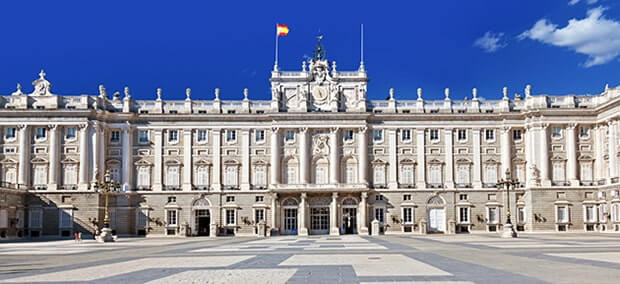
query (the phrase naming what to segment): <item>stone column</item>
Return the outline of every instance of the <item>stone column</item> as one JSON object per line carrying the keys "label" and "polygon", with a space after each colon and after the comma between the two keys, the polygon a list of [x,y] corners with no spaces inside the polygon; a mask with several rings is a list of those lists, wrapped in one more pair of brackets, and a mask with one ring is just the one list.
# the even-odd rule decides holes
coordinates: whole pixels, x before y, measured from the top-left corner
{"label": "stone column", "polygon": [[280,178],[279,180],[280,172],[280,141],[278,133],[279,129],[275,127],[271,129],[271,151],[271,164],[270,182],[272,185],[276,185],[280,183]]}
{"label": "stone column", "polygon": [[607,123],[609,128],[608,143],[608,148],[609,166],[610,172],[609,177],[610,179],[608,184],[611,184],[611,179],[615,178],[619,176],[618,172],[617,151],[617,129],[618,121],[610,120]]}
{"label": "stone column", "polygon": [[339,141],[339,137],[338,128],[332,128],[330,133],[329,144],[330,148],[329,165],[329,178],[330,178],[329,182],[332,184],[337,184],[340,182],[339,175],[340,163],[339,156],[339,146],[338,148]]}
{"label": "stone column", "polygon": [[89,179],[88,175],[89,169],[89,164],[88,157],[90,150],[89,151],[88,134],[89,130],[88,123],[86,123],[79,126],[80,130],[80,140],[79,144],[80,158],[78,188],[80,190],[87,190],[89,187]]}
{"label": "stone column", "polygon": [[99,135],[100,137],[100,125],[98,121],[94,121],[91,129],[89,138],[90,138],[92,146],[90,151],[92,159],[89,164],[91,169],[90,174],[90,181],[92,185],[97,181],[100,174],[101,174],[101,170],[99,166],[101,157],[100,154],[100,149],[99,149],[101,145]]}
{"label": "stone column", "polygon": [[454,167],[453,163],[454,159],[453,150],[453,129],[451,128],[444,129],[445,145],[445,163],[446,167],[445,176],[445,182],[446,188],[454,188]]}
{"label": "stone column", "polygon": [[153,178],[153,191],[162,191],[163,181],[163,168],[162,170],[163,160],[162,154],[163,148],[163,132],[161,129],[153,130],[154,153]]}
{"label": "stone column", "polygon": [[106,137],[105,124],[101,123],[100,122],[98,130],[97,130],[99,134],[98,136],[98,140],[99,148],[98,146],[99,156],[99,160],[98,160],[100,172],[99,175],[99,180],[102,182],[106,171],[106,146],[107,142]]}
{"label": "stone column", "polygon": [[[512,173],[511,160],[511,141],[510,134],[511,128],[508,126],[504,126],[501,130],[501,166],[500,177],[503,177],[506,171],[506,170],[510,169]],[[513,172],[513,177],[515,177],[514,174]]]}
{"label": "stone column", "polygon": [[368,185],[369,181],[368,180],[368,150],[367,131],[367,127],[362,127],[359,132],[358,143],[358,162],[359,160],[358,169],[358,182],[363,184]]}
{"label": "stone column", "polygon": [[361,234],[368,234],[367,219],[367,199],[368,193],[366,192],[362,192],[361,195],[361,199],[359,205],[359,212],[358,233]]}
{"label": "stone column", "polygon": [[301,193],[301,201],[300,201],[298,210],[299,212],[298,216],[299,220],[298,219],[299,226],[298,231],[298,235],[302,236],[306,236],[308,235],[308,231],[306,223],[306,212],[307,204],[306,206],[307,200],[307,195],[304,191],[304,193]]}
{"label": "stone column", "polygon": [[212,190],[221,190],[221,179],[222,175],[221,170],[222,170],[221,165],[221,130],[216,128],[213,132],[213,146],[212,150],[213,154],[213,177]]}
{"label": "stone column", "polygon": [[533,127],[528,125],[524,134],[525,136],[525,148],[526,170],[526,186],[531,187],[536,186],[536,180],[532,177],[534,177],[534,168],[536,167],[536,163],[534,157],[534,144],[533,146],[534,132]]}
{"label": "stone column", "polygon": [[271,200],[271,228],[271,234],[272,236],[277,234],[279,230],[277,218],[278,214],[278,210],[277,205],[278,194],[273,192]]}
{"label": "stone column", "polygon": [[49,138],[49,173],[48,190],[54,190],[58,189],[59,162],[59,150],[58,129],[58,125],[48,125],[50,137]]}
{"label": "stone column", "polygon": [[126,125],[128,126],[122,130],[123,134],[122,141],[122,191],[128,191],[133,189],[133,171],[134,163],[133,165],[132,134],[132,130],[130,125]]}
{"label": "stone column", "polygon": [[308,128],[300,128],[299,137],[299,154],[300,158],[299,167],[299,174],[300,178],[299,183],[305,185],[310,183],[309,174],[309,167],[308,144]]}
{"label": "stone column", "polygon": [[481,150],[480,133],[480,129],[472,129],[473,155],[473,183],[472,181],[473,188],[482,188],[481,173]]}
{"label": "stone column", "polygon": [[417,165],[416,169],[417,173],[417,181],[416,188],[421,189],[426,188],[426,179],[425,172],[426,168],[425,157],[425,129],[416,129],[416,143]]}
{"label": "stone column", "polygon": [[395,129],[387,129],[387,136],[389,145],[388,149],[389,155],[389,164],[388,183],[387,185],[389,189],[398,189],[398,172],[397,168],[398,164],[397,157],[397,137]]}
{"label": "stone column", "polygon": [[577,125],[574,123],[570,123],[566,129],[566,140],[567,168],[567,180],[571,186],[579,186],[579,180],[577,177],[577,159],[576,140],[575,129]]}
{"label": "stone column", "polygon": [[539,156],[540,173],[542,186],[551,186],[551,183],[549,173],[549,158],[548,135],[548,124],[543,124],[539,130],[538,141],[540,142],[539,146],[540,158]]}
{"label": "stone column", "polygon": [[21,186],[29,186],[30,184],[29,172],[30,166],[30,141],[29,130],[28,126],[24,125],[18,125],[19,131],[19,166],[18,179],[17,183]]}
{"label": "stone column", "polygon": [[604,127],[600,125],[595,125],[597,126],[593,129],[594,141],[595,145],[594,150],[595,151],[594,170],[593,176],[595,181],[599,182],[598,181],[605,178],[605,173],[606,169],[604,167],[604,162],[603,164],[604,158],[604,140],[605,140],[603,136],[604,132]]}
{"label": "stone column", "polygon": [[242,154],[241,177],[241,183],[240,190],[250,190],[250,172],[251,167],[250,158],[250,129],[246,129],[241,131],[242,144],[241,147]]}
{"label": "stone column", "polygon": [[332,201],[330,205],[330,235],[340,235],[340,230],[338,224],[338,193],[333,191],[332,196]]}
{"label": "stone column", "polygon": [[193,170],[192,157],[193,152],[192,145],[192,129],[183,129],[183,143],[184,147],[183,152],[183,174],[182,191],[192,191],[192,168]]}

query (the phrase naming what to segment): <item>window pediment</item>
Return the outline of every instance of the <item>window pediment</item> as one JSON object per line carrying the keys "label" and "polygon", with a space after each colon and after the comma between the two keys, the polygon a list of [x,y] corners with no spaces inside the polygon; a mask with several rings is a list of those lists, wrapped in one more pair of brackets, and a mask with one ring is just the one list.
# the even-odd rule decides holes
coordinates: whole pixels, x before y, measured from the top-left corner
{"label": "window pediment", "polygon": [[121,161],[120,161],[116,159],[109,159],[106,161],[106,165],[117,165],[121,164]]}
{"label": "window pediment", "polygon": [[387,165],[387,162],[384,161],[380,159],[375,159],[377,160],[374,160],[370,163],[373,165]]}
{"label": "window pediment", "polygon": [[47,163],[49,162],[45,159],[40,157],[37,157],[31,160],[32,165],[33,164],[42,164]]}
{"label": "window pediment", "polygon": [[400,164],[405,165],[412,165],[416,164],[415,161],[414,161],[410,159],[404,159],[402,160],[401,160]]}
{"label": "window pediment", "polygon": [[167,160],[165,163],[166,166],[181,166],[182,164],[182,163],[176,160]]}
{"label": "window pediment", "polygon": [[455,162],[456,164],[465,165],[472,164],[472,162],[470,160],[461,158],[461,159],[456,160]]}
{"label": "window pediment", "polygon": [[239,162],[235,160],[226,160],[223,164],[227,166],[238,166],[239,164]]}
{"label": "window pediment", "polygon": [[193,163],[197,166],[210,166],[211,164],[211,162],[209,161],[203,160],[199,160]]}
{"label": "window pediment", "polygon": [[255,166],[267,166],[268,164],[268,163],[262,160],[256,160],[258,161],[254,161],[252,164]]}
{"label": "window pediment", "polygon": [[560,156],[555,156],[550,159],[552,161],[558,162],[562,162],[566,161],[566,159]]}
{"label": "window pediment", "polygon": [[428,164],[435,165],[439,165],[444,164],[444,162],[436,159],[432,159],[434,160],[430,160],[428,163]]}
{"label": "window pediment", "polygon": [[148,161],[143,159],[141,160],[140,160],[134,163],[135,166],[152,166],[152,164]]}
{"label": "window pediment", "polygon": [[520,158],[517,158],[513,159],[513,164],[524,164],[526,163],[525,160],[524,160]]}
{"label": "window pediment", "polygon": [[64,159],[61,162],[61,164],[77,164],[78,162],[78,161],[70,157],[68,157]]}
{"label": "window pediment", "polygon": [[7,158],[3,159],[1,162],[0,160],[0,164],[9,164],[7,165],[13,164],[17,164],[18,162],[14,160],[9,158]]}
{"label": "window pediment", "polygon": [[485,161],[484,160],[483,164],[488,164],[486,165],[493,164],[499,164],[499,162],[493,159],[489,159]]}
{"label": "window pediment", "polygon": [[583,155],[579,157],[578,160],[581,161],[592,161],[594,160],[591,156],[587,155]]}

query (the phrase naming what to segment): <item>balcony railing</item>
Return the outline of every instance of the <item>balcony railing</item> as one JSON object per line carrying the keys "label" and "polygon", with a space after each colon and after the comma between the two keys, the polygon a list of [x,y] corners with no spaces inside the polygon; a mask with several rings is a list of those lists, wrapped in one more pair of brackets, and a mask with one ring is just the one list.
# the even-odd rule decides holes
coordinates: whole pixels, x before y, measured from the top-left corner
{"label": "balcony railing", "polygon": [[180,191],[181,189],[181,187],[177,185],[171,186],[172,185],[168,185],[164,187],[164,190],[167,191]]}
{"label": "balcony railing", "polygon": [[403,188],[414,188],[416,187],[415,184],[400,184],[400,187]]}
{"label": "balcony railing", "polygon": [[207,185],[194,185],[192,188],[192,190],[198,190],[205,191],[210,189],[211,188]]}
{"label": "balcony railing", "polygon": [[224,185],[224,189],[227,190],[238,190],[240,189],[238,185]]}
{"label": "balcony railing", "polygon": [[382,183],[377,183],[379,184],[374,184],[373,187],[379,189],[383,189],[387,188],[387,185]]}
{"label": "balcony railing", "polygon": [[4,188],[15,189],[20,189],[24,190],[28,189],[28,186],[26,185],[13,183],[4,181],[0,181],[0,187]]}
{"label": "balcony railing", "polygon": [[472,184],[470,183],[456,183],[455,186],[457,188],[472,188]]}
{"label": "balcony railing", "polygon": [[567,186],[571,184],[565,181],[553,181],[550,183],[554,186]]}
{"label": "balcony railing", "polygon": [[33,185],[32,188],[32,189],[37,190],[47,190],[47,185],[45,184],[41,184],[37,185]]}
{"label": "balcony railing", "polygon": [[498,186],[498,184],[496,183],[483,183],[482,186],[484,188],[497,188]]}
{"label": "balcony railing", "polygon": [[64,184],[66,185],[61,185],[60,188],[62,190],[76,190],[78,189],[78,185],[76,184]]}
{"label": "balcony railing", "polygon": [[444,185],[441,183],[428,183],[427,186],[429,188],[444,188]]}
{"label": "balcony railing", "polygon": [[145,191],[149,191],[151,190],[151,186],[141,185],[139,186],[138,187],[137,185],[136,190]]}

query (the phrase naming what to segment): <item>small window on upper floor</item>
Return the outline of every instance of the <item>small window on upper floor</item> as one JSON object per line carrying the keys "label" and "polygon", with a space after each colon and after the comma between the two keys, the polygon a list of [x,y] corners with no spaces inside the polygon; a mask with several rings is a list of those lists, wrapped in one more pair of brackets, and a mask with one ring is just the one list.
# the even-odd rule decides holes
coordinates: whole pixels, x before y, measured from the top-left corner
{"label": "small window on upper floor", "polygon": [[232,142],[236,141],[236,130],[226,130],[226,141],[228,142]]}
{"label": "small window on upper floor", "polygon": [[207,130],[203,129],[197,131],[197,136],[196,138],[198,143],[203,143],[207,142]]}
{"label": "small window on upper floor", "polygon": [[255,142],[264,142],[265,140],[265,130],[255,130]]}
{"label": "small window on upper floor", "polygon": [[410,201],[411,199],[411,194],[404,194],[403,197],[403,201]]}
{"label": "small window on upper floor", "polygon": [[295,139],[295,131],[293,130],[286,130],[285,133],[285,141],[288,142],[293,142]]}
{"label": "small window on upper floor", "polygon": [[41,127],[37,127],[39,128],[36,128],[35,138],[38,139],[45,139],[46,137],[46,128]]}
{"label": "small window on upper floor", "polygon": [[401,138],[403,142],[410,142],[411,140],[411,130],[409,129],[403,129],[405,130],[401,130]]}
{"label": "small window on upper floor", "polygon": [[235,196],[226,196],[226,201],[227,203],[231,203],[235,202]]}
{"label": "small window on upper floor", "polygon": [[344,133],[344,141],[351,141],[353,140],[353,136],[354,134],[353,130],[345,130]]}
{"label": "small window on upper floor", "polygon": [[373,141],[382,141],[383,139],[383,130],[379,129],[375,129],[374,131],[373,129]]}
{"label": "small window on upper floor", "polygon": [[179,112],[176,110],[171,110],[170,109],[169,114],[176,114]]}
{"label": "small window on upper floor", "polygon": [[375,195],[375,200],[378,201],[384,200],[384,196],[380,194],[376,194],[378,195]]}
{"label": "small window on upper floor", "polygon": [[175,143],[179,141],[178,130],[169,130],[168,135],[168,141],[172,143]]}
{"label": "small window on upper floor", "polygon": [[582,138],[588,138],[590,134],[590,127],[586,126],[583,126],[579,128],[579,137]]}
{"label": "small window on upper floor", "polygon": [[205,114],[208,112],[205,110],[198,110],[198,113],[201,114]]}
{"label": "small window on upper floor", "polygon": [[120,141],[120,131],[114,130],[116,131],[111,131],[110,136],[110,142],[115,143],[121,142]]}
{"label": "small window on upper floor", "polygon": [[462,114],[466,113],[466,110],[464,109],[460,109],[462,110],[458,110],[457,113]]}
{"label": "small window on upper floor", "polygon": [[402,113],[405,114],[409,114],[410,112],[410,110],[403,110]]}
{"label": "small window on upper floor", "polygon": [[439,139],[439,130],[437,129],[430,129],[429,134],[429,139],[432,141],[438,141]]}
{"label": "small window on upper floor", "polygon": [[12,127],[8,127],[10,128],[6,128],[5,137],[6,140],[12,140],[16,138],[16,128]]}
{"label": "small window on upper floor", "polygon": [[495,131],[492,129],[485,129],[485,140],[490,141],[494,141],[495,139]]}
{"label": "small window on upper floor", "polygon": [[139,130],[139,143],[148,143],[149,141],[149,134],[148,130]]}
{"label": "small window on upper floor", "polygon": [[518,141],[522,139],[522,130],[520,129],[514,129],[513,132],[513,139],[514,141]]}
{"label": "small window on upper floor", "polygon": [[551,137],[556,138],[561,138],[562,134],[562,129],[563,128],[554,126],[553,128],[552,126]]}
{"label": "small window on upper floor", "polygon": [[264,110],[258,110],[257,109],[256,114],[264,114]]}
{"label": "small window on upper floor", "polygon": [[65,139],[68,140],[72,140],[76,139],[77,131],[75,127],[68,127],[70,128],[66,128]]}
{"label": "small window on upper floor", "polygon": [[457,140],[460,141],[466,141],[467,139],[467,130],[465,129],[458,129],[457,132]]}
{"label": "small window on upper floor", "polygon": [[169,196],[168,199],[168,203],[175,203],[176,201],[176,197],[174,196]]}
{"label": "small window on upper floor", "polygon": [[439,113],[439,110],[435,109],[434,110],[430,110],[431,115],[432,114],[436,114]]}
{"label": "small window on upper floor", "polygon": [[255,202],[263,202],[264,200],[264,196],[262,196],[258,195],[260,196],[255,196]]}
{"label": "small window on upper floor", "polygon": [[227,113],[230,114],[235,114],[235,110],[228,110]]}
{"label": "small window on upper floor", "polygon": [[493,110],[492,109],[488,109],[484,112],[489,113],[493,113]]}
{"label": "small window on upper floor", "polygon": [[466,194],[460,194],[459,196],[459,200],[460,200],[464,201],[468,199],[468,195]]}

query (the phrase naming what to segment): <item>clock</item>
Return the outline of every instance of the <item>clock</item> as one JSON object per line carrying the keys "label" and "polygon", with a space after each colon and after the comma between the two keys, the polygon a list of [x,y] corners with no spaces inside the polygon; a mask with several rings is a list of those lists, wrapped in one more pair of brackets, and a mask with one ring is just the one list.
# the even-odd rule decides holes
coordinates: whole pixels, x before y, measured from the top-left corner
{"label": "clock", "polygon": [[328,93],[328,91],[326,87],[324,86],[315,86],[312,91],[312,94],[315,101],[322,101],[326,99],[327,99]]}

